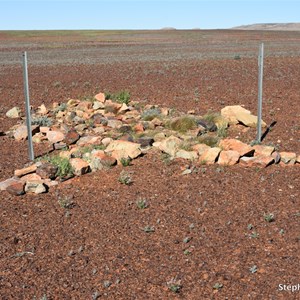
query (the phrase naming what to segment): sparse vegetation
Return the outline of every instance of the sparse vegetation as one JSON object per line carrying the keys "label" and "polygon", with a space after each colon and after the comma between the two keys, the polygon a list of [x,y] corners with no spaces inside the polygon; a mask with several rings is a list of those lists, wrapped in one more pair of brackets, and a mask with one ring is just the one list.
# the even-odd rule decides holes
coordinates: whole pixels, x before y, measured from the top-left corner
{"label": "sparse vegetation", "polygon": [[127,157],[122,157],[120,160],[121,163],[123,167],[126,167],[131,165],[132,159],[129,157],[125,158]]}
{"label": "sparse vegetation", "polygon": [[141,115],[141,118],[145,121],[151,121],[155,118],[159,117],[161,114],[161,110],[159,108],[153,107],[155,108],[151,108],[144,111],[143,112]]}
{"label": "sparse vegetation", "polygon": [[271,222],[275,221],[275,217],[273,213],[268,213],[264,215],[264,219],[265,221],[270,223]]}
{"label": "sparse vegetation", "polygon": [[181,133],[185,133],[189,130],[195,129],[197,127],[197,123],[195,118],[190,116],[182,116],[184,117],[180,117],[170,122],[169,125],[170,129],[177,131]]}
{"label": "sparse vegetation", "polygon": [[142,209],[146,209],[149,205],[147,200],[145,199],[138,199],[136,202],[136,204],[138,208],[144,210]]}
{"label": "sparse vegetation", "polygon": [[170,291],[172,291],[174,293],[179,293],[182,288],[181,281],[182,280],[180,280],[175,277],[173,278],[169,281],[168,280],[167,285]]}
{"label": "sparse vegetation", "polygon": [[72,176],[73,174],[73,169],[68,158],[61,157],[57,155],[55,156],[49,157],[48,161],[54,165],[54,166],[58,167],[58,172],[57,170],[56,176],[58,176],[62,178]]}
{"label": "sparse vegetation", "polygon": [[114,94],[110,93],[106,93],[105,96],[106,99],[109,99],[119,103],[126,103],[124,104],[128,105],[130,101],[130,93],[127,91],[121,91],[119,92]]}
{"label": "sparse vegetation", "polygon": [[119,179],[118,179],[121,184],[128,185],[132,184],[132,179],[129,173],[125,171],[122,171],[120,174]]}
{"label": "sparse vegetation", "polygon": [[42,126],[50,127],[53,123],[52,119],[46,116],[38,116],[40,117],[36,117],[32,118],[31,123],[31,125],[35,125]]}

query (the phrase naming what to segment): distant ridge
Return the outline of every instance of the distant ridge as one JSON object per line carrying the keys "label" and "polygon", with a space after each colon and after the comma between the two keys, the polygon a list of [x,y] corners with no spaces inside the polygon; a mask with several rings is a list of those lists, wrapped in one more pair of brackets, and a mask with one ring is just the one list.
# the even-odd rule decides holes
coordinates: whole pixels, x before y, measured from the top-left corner
{"label": "distant ridge", "polygon": [[244,30],[260,30],[287,31],[300,31],[300,23],[257,23],[259,24],[244,25],[236,27],[231,28],[231,29]]}
{"label": "distant ridge", "polygon": [[161,30],[176,30],[176,28],[172,27],[165,27],[163,28],[159,29]]}

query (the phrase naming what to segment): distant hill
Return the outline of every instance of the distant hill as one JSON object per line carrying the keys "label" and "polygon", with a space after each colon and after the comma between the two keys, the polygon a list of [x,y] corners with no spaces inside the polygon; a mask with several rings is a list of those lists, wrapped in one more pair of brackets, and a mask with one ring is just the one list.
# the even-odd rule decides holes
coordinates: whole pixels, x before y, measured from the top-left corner
{"label": "distant hill", "polygon": [[244,25],[236,27],[231,28],[233,29],[244,30],[270,30],[277,31],[300,31],[300,23],[257,23],[259,24]]}
{"label": "distant hill", "polygon": [[165,27],[163,28],[159,29],[161,30],[176,30],[176,28],[172,27]]}

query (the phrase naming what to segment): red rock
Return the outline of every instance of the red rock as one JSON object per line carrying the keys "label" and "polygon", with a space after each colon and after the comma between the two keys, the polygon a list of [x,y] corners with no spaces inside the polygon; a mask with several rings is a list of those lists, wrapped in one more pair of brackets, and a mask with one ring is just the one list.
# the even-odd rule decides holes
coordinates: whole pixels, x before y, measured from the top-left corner
{"label": "red rock", "polygon": [[12,180],[8,182],[8,184],[5,189],[8,192],[13,195],[18,196],[25,194],[24,188],[25,184],[23,181],[19,180]]}
{"label": "red rock", "polygon": [[135,128],[133,128],[135,132],[144,132],[144,127],[142,123],[138,123],[133,127]]}
{"label": "red rock", "polygon": [[204,164],[214,164],[216,161],[218,157],[220,152],[221,152],[221,149],[217,147],[213,147],[208,149],[201,155],[199,159],[199,163]]}
{"label": "red rock", "polygon": [[253,167],[259,167],[264,168],[274,163],[274,158],[271,156],[256,156],[254,157],[241,157],[240,159],[240,163],[242,166]]}
{"label": "red rock", "polygon": [[58,172],[58,167],[53,165],[54,164],[48,163],[43,163],[37,168],[36,173],[36,174],[40,176],[41,178],[46,179],[51,178],[49,179],[54,179],[56,176],[57,170]]}
{"label": "red rock", "polygon": [[260,155],[268,156],[272,155],[272,154],[274,151],[275,150],[273,146],[256,145],[254,145],[253,148],[255,149],[254,156],[262,156]]}
{"label": "red rock", "polygon": [[75,143],[79,140],[80,136],[78,132],[74,129],[70,130],[70,131],[66,133],[65,138],[64,140],[67,145],[70,145]]}
{"label": "red rock", "polygon": [[282,162],[286,164],[295,164],[296,162],[297,157],[296,153],[290,152],[280,152],[281,159],[281,163]]}
{"label": "red rock", "polygon": [[219,146],[220,147],[224,150],[226,151],[228,150],[232,150],[237,151],[240,155],[241,156],[251,156],[254,152],[255,150],[250,146],[238,140],[234,139],[224,139],[220,141]]}
{"label": "red rock", "polygon": [[83,147],[89,145],[100,145],[101,143],[101,137],[99,136],[85,136],[83,137],[82,137],[78,140],[76,144],[81,147]]}
{"label": "red rock", "polygon": [[223,165],[227,165],[227,166],[231,165],[235,165],[239,161],[240,155],[237,151],[232,150],[229,150],[225,151],[221,151],[221,152],[218,159],[218,164]]}
{"label": "red rock", "polygon": [[95,98],[95,99],[100,102],[104,103],[105,101],[105,94],[103,93],[99,93],[93,97]]}
{"label": "red rock", "polygon": [[[28,135],[27,130],[27,126],[25,125],[20,125],[15,131],[13,135],[16,140],[18,141],[27,139]],[[31,127],[32,135],[33,135],[39,132],[39,126],[36,125],[32,125]]]}
{"label": "red rock", "polygon": [[47,139],[52,143],[53,143],[53,144],[64,140],[65,136],[63,132],[54,130],[52,131],[48,131],[46,134]]}
{"label": "red rock", "polygon": [[37,168],[36,164],[34,164],[30,166],[22,169],[18,169],[14,171],[14,175],[18,177],[24,176],[24,175],[35,172]]}
{"label": "red rock", "polygon": [[125,158],[129,157],[133,159],[141,155],[140,145],[136,143],[130,142],[128,141],[117,140],[110,142],[110,143],[106,149],[105,152],[112,152],[112,157],[116,158],[117,159],[121,157],[125,157]]}
{"label": "red rock", "polygon": [[30,173],[32,174],[28,174],[21,177],[20,180],[26,183],[28,181],[33,181],[42,183],[42,179],[41,178],[38,174],[34,173]]}
{"label": "red rock", "polygon": [[86,111],[92,108],[92,102],[88,101],[83,101],[81,102],[77,105],[77,109],[84,111]]}
{"label": "red rock", "polygon": [[73,168],[73,173],[78,176],[80,176],[89,172],[90,170],[89,164],[84,160],[79,158],[72,158],[71,160],[70,158],[70,163]]}

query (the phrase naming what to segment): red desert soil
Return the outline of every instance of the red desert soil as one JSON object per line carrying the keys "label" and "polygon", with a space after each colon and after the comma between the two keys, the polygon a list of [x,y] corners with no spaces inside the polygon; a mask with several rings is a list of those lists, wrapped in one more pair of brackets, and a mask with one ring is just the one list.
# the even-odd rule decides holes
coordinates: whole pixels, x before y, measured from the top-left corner
{"label": "red desert soil", "polygon": [[[294,285],[300,284],[299,257],[300,229],[299,166],[285,167],[274,165],[264,169],[235,167],[200,166],[196,172],[182,176],[182,167],[187,163],[179,159],[168,163],[158,155],[149,153],[125,169],[131,173],[133,184],[128,186],[118,183],[121,167],[94,173],[70,180],[50,189],[47,194],[15,197],[5,192],[0,193],[0,299],[299,299],[300,291],[279,291],[279,284]],[[105,32],[42,32],[34,33],[0,32],[0,132],[6,132],[17,121],[6,118],[5,113],[14,105],[24,106],[21,59],[21,51],[28,50],[31,105],[35,107],[43,103],[64,102],[69,98],[82,98],[104,91],[130,90],[133,100],[173,107],[183,112],[193,109],[200,115],[209,109],[218,111],[225,106],[239,104],[256,114],[257,98],[257,52],[259,43],[264,40],[266,55],[265,62],[263,118],[268,123],[277,122],[262,143],[276,145],[280,151],[291,151],[299,153],[300,81],[300,32],[196,31]],[[17,142],[5,136],[0,136],[1,154],[0,181],[11,177],[15,169],[21,168],[28,162],[26,142]],[[255,139],[255,130],[251,129],[239,138],[248,143]],[[135,203],[140,199],[146,199],[150,206],[140,210]],[[49,149],[35,145],[36,155],[46,154]],[[64,208],[58,203],[65,199],[74,203],[68,208]],[[272,223],[265,220],[265,214],[275,214]],[[232,130],[228,133],[233,137],[239,133]]]}

